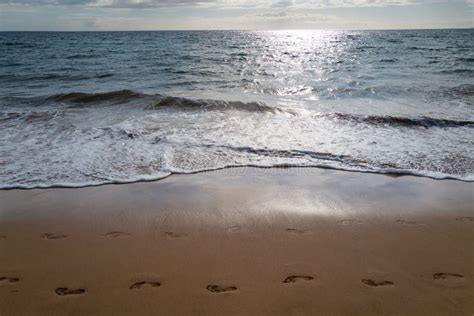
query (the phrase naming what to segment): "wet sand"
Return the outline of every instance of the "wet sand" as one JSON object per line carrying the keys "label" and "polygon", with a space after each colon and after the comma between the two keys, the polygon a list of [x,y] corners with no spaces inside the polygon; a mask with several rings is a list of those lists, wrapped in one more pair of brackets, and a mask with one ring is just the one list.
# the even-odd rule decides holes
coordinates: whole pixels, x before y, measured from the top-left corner
{"label": "wet sand", "polygon": [[474,308],[474,184],[448,180],[440,181],[414,177],[397,177],[314,169],[264,169],[244,168],[189,175],[178,175],[156,182],[71,189],[0,190],[0,312],[1,316],[18,315],[473,315]]}

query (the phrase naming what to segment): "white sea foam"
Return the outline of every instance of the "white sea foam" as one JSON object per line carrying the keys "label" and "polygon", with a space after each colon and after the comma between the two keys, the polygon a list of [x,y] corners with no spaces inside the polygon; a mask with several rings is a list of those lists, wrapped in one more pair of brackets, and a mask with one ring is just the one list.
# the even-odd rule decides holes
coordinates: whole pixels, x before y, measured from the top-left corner
{"label": "white sea foam", "polygon": [[196,100],[130,93],[131,98],[117,99],[113,93],[106,94],[113,99],[104,99],[103,95],[81,95],[82,100],[58,97],[46,98],[42,106],[9,108],[1,114],[5,137],[0,141],[4,149],[1,188],[21,187],[26,188],[55,186],[70,187],[160,179],[174,173],[189,173],[233,167],[251,166],[258,167],[322,167],[353,171],[418,175],[439,179],[457,179],[472,182],[474,147],[465,145],[472,142],[474,122],[438,119],[425,117],[403,118],[398,117],[315,112],[259,103],[249,103],[209,100]]}

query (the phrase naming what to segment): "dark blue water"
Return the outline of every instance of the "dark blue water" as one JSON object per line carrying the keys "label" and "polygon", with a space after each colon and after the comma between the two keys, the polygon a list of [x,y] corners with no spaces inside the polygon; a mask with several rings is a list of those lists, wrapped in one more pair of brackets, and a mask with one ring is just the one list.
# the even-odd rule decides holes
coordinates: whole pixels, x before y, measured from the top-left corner
{"label": "dark blue water", "polygon": [[439,178],[474,179],[474,30],[424,30],[419,31],[318,31],[238,32],[234,31],[188,32],[0,33],[0,125],[2,129],[0,185],[4,187],[19,186],[79,185],[161,178],[174,172],[189,172],[244,165],[267,166],[283,165],[300,166],[319,166],[371,172],[413,174]]}

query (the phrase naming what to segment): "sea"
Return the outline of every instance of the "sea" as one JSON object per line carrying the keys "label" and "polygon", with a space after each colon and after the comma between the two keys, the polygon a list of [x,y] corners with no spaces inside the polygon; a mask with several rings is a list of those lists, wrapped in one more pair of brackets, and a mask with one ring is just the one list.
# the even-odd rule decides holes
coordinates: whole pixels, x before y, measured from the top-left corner
{"label": "sea", "polygon": [[303,172],[308,168],[324,168],[362,172],[474,181],[474,29],[440,30],[346,31],[156,31],[130,32],[0,32],[0,188],[74,187],[161,179],[173,174],[182,174],[237,167],[294,168]]}

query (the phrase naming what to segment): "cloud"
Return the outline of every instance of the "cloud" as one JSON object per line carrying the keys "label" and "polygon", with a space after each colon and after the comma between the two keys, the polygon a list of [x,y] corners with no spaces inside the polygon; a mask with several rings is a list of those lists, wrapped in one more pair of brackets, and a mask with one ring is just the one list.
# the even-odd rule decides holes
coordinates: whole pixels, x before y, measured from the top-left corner
{"label": "cloud", "polygon": [[134,8],[139,9],[154,8],[163,7],[194,6],[198,6],[203,4],[215,2],[214,0],[97,0],[95,5],[100,7],[119,8]]}
{"label": "cloud", "polygon": [[331,15],[312,12],[311,13],[299,12],[280,11],[278,12],[264,13],[260,14],[256,14],[252,16],[246,16],[245,19],[252,20],[262,22],[274,22],[287,23],[291,22],[308,23],[320,23],[334,21],[335,17]]}
{"label": "cloud", "polygon": [[0,0],[0,4],[21,5],[51,6],[80,6],[99,7],[122,8],[149,8],[177,6],[193,6],[205,3],[217,2],[214,0]]}
{"label": "cloud", "polygon": [[92,4],[97,2],[97,0],[0,0],[0,4],[24,5],[48,5],[59,6],[80,5],[87,5]]}
{"label": "cloud", "polygon": [[[474,0],[0,0],[0,5],[18,5],[41,6],[79,6],[88,7],[111,8],[148,9],[152,8],[175,7],[185,6],[192,7],[199,7],[229,9],[243,8],[244,9],[267,9],[271,10],[286,9],[309,9],[330,8],[353,7],[366,7],[396,5],[430,4],[437,3],[467,3],[472,5]],[[267,14],[275,14],[271,12]]]}
{"label": "cloud", "polygon": [[274,8],[275,7],[290,7],[294,5],[295,3],[295,1],[291,0],[280,0],[273,3]]}
{"label": "cloud", "polygon": [[281,12],[269,13],[258,14],[256,15],[257,17],[270,18],[283,18],[287,16],[288,14],[286,12],[282,11]]}

